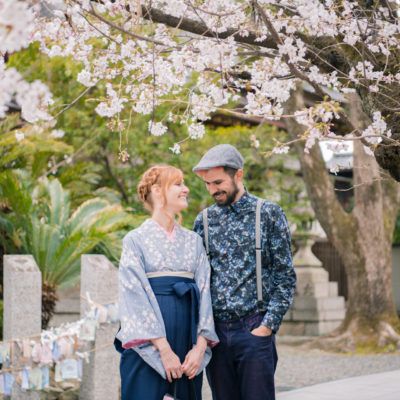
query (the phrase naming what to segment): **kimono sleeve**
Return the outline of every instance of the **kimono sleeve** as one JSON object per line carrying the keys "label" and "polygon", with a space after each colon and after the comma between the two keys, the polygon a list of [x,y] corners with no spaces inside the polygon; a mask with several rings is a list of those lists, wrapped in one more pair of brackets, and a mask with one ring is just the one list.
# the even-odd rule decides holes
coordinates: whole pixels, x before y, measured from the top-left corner
{"label": "kimono sleeve", "polygon": [[138,346],[147,342],[152,339],[166,336],[165,329],[161,313],[155,296],[146,276],[143,259],[134,237],[127,235],[123,241],[123,246],[119,269],[119,308],[121,328],[116,337],[121,341],[124,348],[130,348]]}
{"label": "kimono sleeve", "polygon": [[197,242],[197,263],[195,271],[194,278],[199,289],[200,293],[199,321],[198,328],[198,336],[203,336],[208,342],[210,346],[216,345],[219,341],[215,331],[212,308],[210,289],[210,274],[211,272],[209,262],[202,241],[201,237],[196,234]]}

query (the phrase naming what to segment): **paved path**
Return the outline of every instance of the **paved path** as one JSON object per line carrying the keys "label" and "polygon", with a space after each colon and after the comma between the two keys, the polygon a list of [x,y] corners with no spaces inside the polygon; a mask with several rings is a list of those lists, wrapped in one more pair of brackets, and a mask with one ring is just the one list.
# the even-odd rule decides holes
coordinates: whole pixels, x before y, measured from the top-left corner
{"label": "paved path", "polygon": [[277,400],[369,400],[400,400],[400,370],[394,371],[345,379],[316,385],[286,392],[277,393]]}

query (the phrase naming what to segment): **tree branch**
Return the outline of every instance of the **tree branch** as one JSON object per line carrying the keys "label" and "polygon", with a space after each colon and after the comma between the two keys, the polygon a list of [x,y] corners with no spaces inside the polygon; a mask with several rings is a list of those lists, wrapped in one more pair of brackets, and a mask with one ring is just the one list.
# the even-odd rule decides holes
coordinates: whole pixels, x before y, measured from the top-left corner
{"label": "tree branch", "polygon": [[276,43],[270,36],[262,41],[258,41],[258,35],[253,32],[249,32],[247,36],[243,36],[239,34],[240,28],[232,28],[218,33],[212,30],[203,23],[192,19],[180,17],[180,18],[169,15],[160,10],[155,9],[151,7],[147,7],[143,5],[142,8],[142,17],[147,20],[158,23],[161,23],[173,28],[178,28],[181,30],[196,34],[205,37],[215,38],[217,36],[221,39],[225,39],[231,37],[233,37],[237,43],[247,44],[272,49],[277,49]]}
{"label": "tree branch", "polygon": [[[331,178],[327,170],[320,150],[317,144],[312,147],[307,155],[304,151],[304,144],[300,141],[295,141],[294,145],[299,156],[303,177],[312,206],[321,225],[329,238],[336,246],[341,239],[352,240],[349,237],[354,230],[350,228],[355,222],[351,214],[346,213],[342,207],[336,196]],[[304,107],[304,102],[301,90],[297,89],[292,93],[291,97],[284,107],[286,113],[291,113]],[[292,117],[285,120],[288,132],[294,140],[299,138],[304,133],[304,127],[296,122]]]}

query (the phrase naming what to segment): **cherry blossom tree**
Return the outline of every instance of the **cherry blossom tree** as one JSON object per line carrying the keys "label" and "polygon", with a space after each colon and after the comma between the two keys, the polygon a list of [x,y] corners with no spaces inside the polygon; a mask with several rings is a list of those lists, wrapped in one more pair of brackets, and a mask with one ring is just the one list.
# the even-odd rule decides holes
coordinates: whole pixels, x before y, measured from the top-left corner
{"label": "cherry blossom tree", "polygon": [[[197,140],[205,134],[203,124],[217,111],[245,118],[257,118],[261,123],[283,119],[293,137],[290,143],[277,143],[275,153],[286,153],[292,144],[299,151],[310,196],[328,235],[337,238],[345,233],[337,230],[339,219],[346,228],[354,227],[354,236],[369,225],[361,217],[361,207],[356,210],[357,218],[324,219],[324,201],[334,208],[338,207],[317,148],[314,144],[322,140],[335,139],[339,148],[351,141],[355,142],[357,160],[365,160],[366,172],[356,176],[356,184],[362,183],[366,189],[362,195],[360,190],[355,196],[366,204],[363,210],[383,219],[385,224],[378,235],[386,272],[380,275],[378,259],[372,258],[366,280],[385,275],[379,282],[386,290],[390,279],[388,269],[390,264],[389,247],[399,200],[400,162],[400,74],[398,70],[400,55],[400,25],[397,2],[386,0],[201,0],[68,0],[26,1],[0,0],[0,49],[5,59],[0,62],[0,118],[12,102],[20,104],[22,117],[30,124],[43,120],[53,124],[58,113],[51,112],[52,96],[41,82],[27,82],[15,69],[6,67],[7,54],[16,51],[33,42],[39,43],[41,51],[49,56],[71,57],[83,66],[76,79],[82,84],[82,97],[95,85],[105,86],[105,98],[97,98],[96,112],[121,127],[136,114],[150,115],[149,133],[156,136],[167,134],[169,120],[186,125],[188,139]],[[377,327],[381,320],[393,325],[396,320],[393,302],[384,300],[384,305],[374,315],[374,323]],[[337,241],[336,245],[343,255],[352,251],[366,263],[369,253],[357,251],[356,241],[351,251]],[[368,198],[385,186],[391,187],[389,198],[386,191],[380,192],[379,213]],[[299,89],[306,90],[314,97],[311,105],[297,100]],[[377,291],[365,304],[360,320],[366,321],[365,308],[382,298]],[[167,104],[170,112],[156,121],[154,110]],[[180,150],[180,142],[170,147],[177,154]],[[122,161],[130,157],[124,150],[120,154]],[[348,259],[348,274],[354,271]],[[382,213],[385,207],[390,209],[390,213]],[[358,111],[354,118],[355,103]],[[323,178],[317,180],[318,171]],[[364,285],[366,291],[372,286]]]}
{"label": "cherry blossom tree", "polygon": [[[96,111],[104,117],[114,118],[124,111],[151,115],[161,103],[169,102],[175,106],[171,117],[187,125],[189,137],[198,138],[202,131],[201,125],[216,110],[223,108],[232,113],[244,113],[260,117],[264,120],[294,118],[306,127],[299,140],[305,141],[306,152],[317,140],[339,137],[334,125],[345,121],[348,130],[340,133],[342,140],[361,140],[367,153],[373,152],[380,166],[388,171],[395,180],[400,180],[400,153],[398,125],[400,74],[397,70],[400,41],[400,25],[397,17],[398,5],[392,1],[272,0],[246,1],[235,0],[207,1],[181,0],[72,0],[22,1],[0,0],[0,52],[14,52],[31,42],[39,42],[43,52],[51,56],[69,56],[82,63],[83,68],[76,79],[88,88],[100,82],[107,86],[107,97],[100,100]],[[51,96],[39,82],[27,84],[14,69],[7,69],[3,60],[0,68],[1,86],[0,111],[3,115],[12,97],[20,104],[24,118],[30,122],[50,118],[44,108],[52,103]],[[319,99],[314,106],[297,110],[291,115],[283,115],[283,105],[298,82],[308,85]],[[340,102],[351,92],[356,92],[371,122],[363,131],[354,127]],[[166,132],[165,121],[151,120],[148,131],[160,136]],[[232,103],[244,98],[246,103],[234,109]],[[288,149],[283,143],[276,151],[284,152]]]}

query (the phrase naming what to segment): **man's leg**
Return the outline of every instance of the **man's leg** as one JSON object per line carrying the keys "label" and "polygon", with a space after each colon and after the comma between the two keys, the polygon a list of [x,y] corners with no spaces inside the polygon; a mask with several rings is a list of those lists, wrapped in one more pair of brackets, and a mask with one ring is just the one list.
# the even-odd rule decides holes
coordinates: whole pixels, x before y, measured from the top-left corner
{"label": "man's leg", "polygon": [[221,342],[213,349],[212,356],[209,366],[207,368],[207,378],[212,392],[213,400],[241,400],[238,378],[233,360],[233,352],[231,346],[229,332],[226,324],[216,323],[216,332]]}
{"label": "man's leg", "polygon": [[266,337],[258,337],[251,334],[251,330],[258,326],[262,319],[256,317],[257,321],[251,320],[249,325],[244,324],[243,329],[237,332],[234,338],[235,346],[235,356],[237,363],[237,372],[240,385],[241,400],[275,400],[275,394],[274,375],[277,363],[277,355],[274,335]]}

